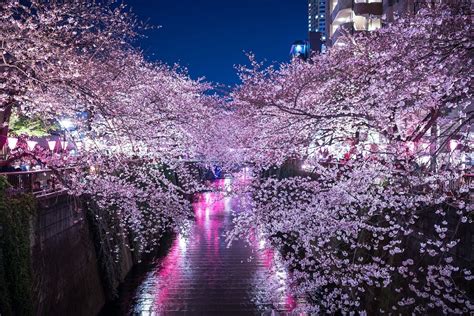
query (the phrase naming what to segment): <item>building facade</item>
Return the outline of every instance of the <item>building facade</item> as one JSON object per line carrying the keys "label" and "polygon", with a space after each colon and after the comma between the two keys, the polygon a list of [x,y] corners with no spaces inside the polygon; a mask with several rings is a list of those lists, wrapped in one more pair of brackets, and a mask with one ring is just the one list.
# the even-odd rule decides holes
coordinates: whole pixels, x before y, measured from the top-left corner
{"label": "building facade", "polygon": [[326,34],[326,0],[308,0],[308,32],[321,32],[322,34]]}
{"label": "building facade", "polygon": [[327,12],[326,18],[327,42],[328,46],[337,45],[337,41],[341,34],[345,32],[353,33],[360,31],[372,31],[382,27],[382,21],[392,22],[397,14],[410,13],[416,13],[420,4],[420,0],[327,0],[326,12]]}
{"label": "building facade", "polygon": [[326,21],[327,17],[327,0],[308,0],[308,26],[309,40],[312,50],[318,52],[324,51],[325,45],[327,38],[327,33],[326,29],[327,23]]}

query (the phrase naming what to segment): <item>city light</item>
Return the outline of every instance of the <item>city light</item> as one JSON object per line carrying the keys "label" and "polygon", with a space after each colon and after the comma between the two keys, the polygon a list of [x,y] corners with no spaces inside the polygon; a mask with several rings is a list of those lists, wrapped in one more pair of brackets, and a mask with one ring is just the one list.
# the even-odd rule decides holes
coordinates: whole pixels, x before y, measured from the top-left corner
{"label": "city light", "polygon": [[305,59],[308,57],[309,53],[309,44],[305,41],[297,41],[292,44],[290,52],[290,55],[294,57],[302,57]]}

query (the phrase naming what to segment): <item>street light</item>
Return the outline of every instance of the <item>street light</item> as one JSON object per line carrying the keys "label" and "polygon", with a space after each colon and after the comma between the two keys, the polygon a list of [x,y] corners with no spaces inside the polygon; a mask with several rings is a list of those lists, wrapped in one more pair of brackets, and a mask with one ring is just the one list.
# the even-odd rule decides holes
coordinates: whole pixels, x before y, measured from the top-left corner
{"label": "street light", "polygon": [[66,151],[66,150],[68,146],[68,142],[66,139],[66,135],[67,131],[72,130],[76,127],[75,126],[72,120],[68,118],[64,118],[59,120],[59,124],[60,124],[64,132],[64,138],[62,143],[60,143],[60,147],[61,147],[63,152]]}
{"label": "street light", "polygon": [[73,128],[74,127],[74,123],[69,119],[65,118],[67,119],[61,119],[59,122],[61,126],[64,130],[68,130]]}

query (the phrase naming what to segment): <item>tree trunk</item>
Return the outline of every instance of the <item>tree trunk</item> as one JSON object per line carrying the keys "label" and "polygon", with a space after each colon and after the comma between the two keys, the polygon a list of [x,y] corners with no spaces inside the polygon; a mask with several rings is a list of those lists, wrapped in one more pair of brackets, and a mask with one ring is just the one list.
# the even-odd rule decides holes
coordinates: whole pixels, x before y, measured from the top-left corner
{"label": "tree trunk", "polygon": [[0,150],[7,142],[9,127],[8,123],[9,123],[14,102],[10,100],[0,111]]}
{"label": "tree trunk", "polygon": [[438,147],[438,127],[437,120],[435,120],[432,125],[431,130],[431,135],[430,154],[431,156],[430,167],[432,171],[436,171],[437,167],[437,162],[436,155]]}

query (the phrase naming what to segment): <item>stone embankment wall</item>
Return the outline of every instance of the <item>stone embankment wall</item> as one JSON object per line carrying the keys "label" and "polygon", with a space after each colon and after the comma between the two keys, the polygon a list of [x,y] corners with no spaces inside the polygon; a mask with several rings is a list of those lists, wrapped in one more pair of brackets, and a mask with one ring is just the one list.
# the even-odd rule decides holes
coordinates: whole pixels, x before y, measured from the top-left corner
{"label": "stone embankment wall", "polygon": [[[108,299],[114,296],[109,292],[117,289],[109,287],[107,277],[104,273],[98,252],[103,251],[92,231],[92,227],[86,215],[87,210],[83,202],[65,194],[57,194],[38,199],[37,209],[31,220],[31,254],[32,292],[35,315],[66,315],[70,316],[81,315],[97,315]],[[134,264],[130,251],[121,244],[121,260],[117,267],[118,280],[114,280],[113,286],[118,287]]]}
{"label": "stone embankment wall", "polygon": [[[135,264],[139,261],[141,254],[136,252],[132,253],[126,245],[132,236],[125,238],[123,232],[112,231],[111,227],[118,227],[116,220],[106,211],[99,209],[87,196],[80,199],[68,195],[64,192],[55,192],[35,198],[32,194],[10,191],[11,186],[0,176],[0,316],[19,315],[23,316],[34,315],[89,316],[97,315],[106,303],[115,298],[119,286]],[[170,179],[176,186],[178,182],[176,174],[169,172]],[[95,218],[99,215],[104,219],[99,222]]]}
{"label": "stone embankment wall", "polygon": [[112,257],[107,247],[102,244],[90,212],[86,203],[63,192],[56,192],[36,199],[31,195],[8,196],[3,193],[0,210],[0,316],[17,315],[25,316],[32,315],[66,315],[70,316],[97,315],[108,300],[113,299],[118,287],[136,262],[137,254],[132,254],[121,239],[113,245],[114,249],[119,249],[118,261],[115,253],[112,269],[107,261]]}
{"label": "stone embankment wall", "polygon": [[41,199],[39,198],[37,212],[32,221],[32,235],[31,242],[33,289],[36,315],[96,315],[105,302],[105,296],[101,282],[94,245],[85,218],[84,211],[79,203],[73,198],[64,194]]}

